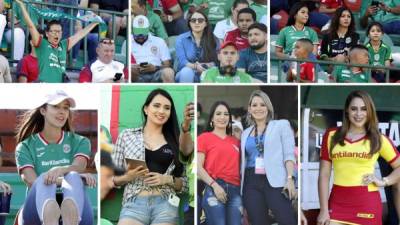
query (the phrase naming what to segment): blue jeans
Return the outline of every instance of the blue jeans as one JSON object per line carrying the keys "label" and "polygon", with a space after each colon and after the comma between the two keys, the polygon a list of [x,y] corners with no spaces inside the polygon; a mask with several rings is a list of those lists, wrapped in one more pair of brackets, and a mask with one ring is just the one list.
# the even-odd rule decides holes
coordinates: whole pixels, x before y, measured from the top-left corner
{"label": "blue jeans", "polygon": [[216,197],[211,186],[206,186],[203,198],[202,199],[202,206],[205,212],[207,224],[214,225],[241,225],[242,209],[242,200],[240,194],[240,186],[236,186],[228,183],[219,179],[215,181],[224,189],[227,194],[227,202],[224,204],[219,201]]}
{"label": "blue jeans", "polygon": [[331,18],[329,15],[323,13],[317,12],[310,12],[309,15],[309,22],[310,20],[309,26],[314,27],[318,27],[320,29],[325,25],[326,25]]}
{"label": "blue jeans", "polygon": [[201,80],[199,80],[200,74],[196,74],[194,70],[188,67],[184,67],[176,74],[175,81],[178,83],[197,83]]}
{"label": "blue jeans", "polygon": [[178,212],[178,207],[173,206],[168,202],[168,198],[158,195],[154,195],[152,196],[136,196],[130,199],[124,204],[120,213],[120,220],[126,218],[132,219],[139,222],[144,225],[157,224],[165,223],[174,224],[178,224],[179,217]]}
{"label": "blue jeans", "polygon": [[382,24],[384,29],[384,32],[388,34],[400,34],[400,20],[395,20],[390,22],[384,23]]}
{"label": "blue jeans", "polygon": [[[42,225],[43,206],[46,201],[51,199],[56,200],[56,184],[48,185],[44,185],[44,174],[41,174],[35,181],[28,193],[27,197],[24,204],[22,214],[23,224],[34,225]],[[61,187],[63,194],[63,199],[69,198],[73,200],[77,206],[81,220],[79,225],[93,225],[93,211],[88,198],[85,192],[85,188],[83,183],[79,174],[75,172],[71,172],[65,175]]]}

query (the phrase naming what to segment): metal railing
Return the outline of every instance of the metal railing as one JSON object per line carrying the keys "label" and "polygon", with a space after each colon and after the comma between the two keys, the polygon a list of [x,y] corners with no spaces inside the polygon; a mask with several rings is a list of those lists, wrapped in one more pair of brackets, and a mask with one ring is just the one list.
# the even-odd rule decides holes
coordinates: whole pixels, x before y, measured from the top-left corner
{"label": "metal railing", "polygon": [[315,75],[315,82],[318,82],[319,75],[317,70],[316,69],[316,64],[324,65],[345,66],[349,66],[367,68],[368,83],[372,81],[371,76],[371,70],[374,69],[384,70],[385,72],[385,82],[388,83],[390,82],[390,71],[400,71],[400,68],[394,67],[381,66],[377,66],[362,64],[354,64],[344,63],[332,61],[317,60],[303,59],[287,58],[283,58],[275,56],[271,56],[271,62],[273,61],[277,62],[278,72],[277,77],[278,75],[278,82],[282,83],[280,82],[286,81],[286,76],[285,78],[282,76],[286,75],[282,70],[282,65],[285,61],[294,62],[298,62],[296,66],[296,70],[297,74],[296,79],[297,82],[300,82],[300,63],[305,62],[309,62],[313,63],[314,67]]}
{"label": "metal railing", "polygon": [[[117,37],[116,28],[116,23],[115,18],[118,16],[122,17],[126,17],[127,23],[129,24],[128,19],[129,21],[128,13],[117,12],[113,11],[97,9],[85,8],[74,6],[62,4],[42,2],[30,2],[38,8],[53,8],[58,7],[67,9],[69,16],[76,16],[77,11],[83,12],[83,16],[87,11],[91,11],[99,15],[102,13],[106,13],[111,15],[112,21],[112,38],[115,42]],[[84,64],[88,63],[87,48],[88,50],[87,41],[87,36],[82,39],[84,44],[83,50],[83,54]],[[13,1],[12,2],[10,10],[11,16],[11,31],[14,31],[14,13],[13,8],[16,7],[17,2]],[[10,61],[13,61],[14,57],[14,32],[11,32],[11,54]],[[69,37],[74,34],[74,23],[77,21],[69,20]],[[125,65],[128,66],[129,62],[129,48],[126,48],[125,51],[126,58],[125,59]],[[28,35],[29,31],[26,27],[25,32],[25,46],[29,46]],[[129,26],[127,25],[126,30],[127,28],[125,39],[127,42],[129,39]],[[44,26],[44,19],[40,19],[39,24],[35,24],[37,27],[40,23],[40,26],[43,30]],[[72,58],[72,54],[67,55],[71,63]],[[27,53],[27,48],[25,48],[25,53]],[[98,38],[100,39],[100,34],[98,34]],[[74,69],[81,69],[79,68],[71,68]],[[66,69],[71,69],[70,67]]]}

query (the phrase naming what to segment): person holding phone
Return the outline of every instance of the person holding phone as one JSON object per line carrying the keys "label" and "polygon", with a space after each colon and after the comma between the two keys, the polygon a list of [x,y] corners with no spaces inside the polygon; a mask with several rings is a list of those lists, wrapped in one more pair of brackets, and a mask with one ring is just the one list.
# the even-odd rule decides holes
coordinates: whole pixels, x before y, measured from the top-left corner
{"label": "person holding phone", "polygon": [[363,0],[360,10],[361,19],[360,23],[363,28],[367,28],[370,21],[378,22],[382,24],[384,33],[389,34],[400,34],[400,2],[396,0],[395,1],[391,0],[379,0],[381,1],[373,0]]}
{"label": "person holding phone", "polygon": [[[118,136],[112,156],[114,162],[117,167],[127,169],[123,175],[113,177],[114,186],[124,186],[124,193],[118,225],[144,224],[142,225],[158,224],[173,225],[178,224],[178,211],[179,199],[175,193],[187,191],[187,178],[183,176],[184,168],[182,164],[179,160],[179,129],[175,106],[172,98],[168,92],[162,89],[154,89],[147,97],[142,107],[143,127],[125,129]],[[127,158],[145,161],[147,168],[140,166],[133,168],[125,164],[125,158]]]}
{"label": "person holding phone", "polygon": [[[72,117],[71,108],[75,107],[75,100],[60,89],[48,94],[37,108],[27,111],[23,116],[21,121],[17,127],[16,139],[18,143],[15,154],[18,172],[21,178],[28,188],[28,193],[19,216],[19,225],[50,225],[57,224],[61,214],[63,224],[93,225],[93,211],[85,189],[85,183],[90,187],[95,187],[96,179],[89,174],[84,174],[91,155],[91,148],[89,139],[73,132],[71,123]],[[60,206],[56,200],[57,187],[61,187],[63,199]]]}
{"label": "person holding phone", "polygon": [[295,149],[295,140],[294,135],[288,120],[274,120],[274,109],[270,100],[267,94],[260,90],[254,90],[250,96],[248,104],[248,112],[246,120],[250,127],[244,130],[241,137],[241,191],[243,194],[243,202],[248,214],[249,222],[253,225],[264,225],[270,223],[266,213],[267,209],[271,209],[277,223],[284,225],[294,225],[298,224],[296,214],[291,204],[291,200],[295,198],[296,192],[294,179],[295,157],[294,153]]}
{"label": "person holding phone", "polygon": [[79,78],[80,83],[90,82],[97,83],[102,83],[123,82],[128,79],[128,71],[124,64],[120,62],[114,60],[115,52],[115,44],[113,39],[105,38],[101,39],[96,49],[97,56],[97,60],[85,66],[80,73]]}
{"label": "person holding phone", "polygon": [[131,80],[134,82],[174,82],[175,78],[174,77],[175,73],[171,66],[171,56],[166,42],[161,38],[154,36],[150,33],[150,23],[146,16],[140,15],[134,18],[132,23],[133,31],[132,39],[131,52],[137,63],[131,65]]}
{"label": "person holding phone", "polygon": [[[344,104],[342,126],[329,129],[327,129],[323,137],[321,148],[318,184],[320,211],[317,221],[317,225],[339,225],[343,224],[378,225],[382,225],[382,205],[379,190],[379,188],[394,185],[400,181],[400,155],[389,138],[379,132],[378,120],[374,103],[370,95],[364,91],[357,90],[349,93]],[[382,178],[375,177],[375,166],[379,157],[382,157],[394,170],[387,176]],[[333,170],[333,186],[330,192],[330,182]]]}

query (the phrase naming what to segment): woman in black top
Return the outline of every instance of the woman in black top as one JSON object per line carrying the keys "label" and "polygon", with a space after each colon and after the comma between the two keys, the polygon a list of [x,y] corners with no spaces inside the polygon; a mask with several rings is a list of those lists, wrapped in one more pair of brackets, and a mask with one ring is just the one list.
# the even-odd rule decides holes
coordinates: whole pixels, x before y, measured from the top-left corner
{"label": "woman in black top", "polygon": [[349,9],[345,7],[341,7],[336,10],[331,21],[331,24],[327,34],[324,35],[322,40],[321,47],[321,60],[330,60],[340,62],[346,62],[349,49],[354,45],[358,44],[359,40],[359,36],[356,32],[355,25],[355,20],[353,15]]}

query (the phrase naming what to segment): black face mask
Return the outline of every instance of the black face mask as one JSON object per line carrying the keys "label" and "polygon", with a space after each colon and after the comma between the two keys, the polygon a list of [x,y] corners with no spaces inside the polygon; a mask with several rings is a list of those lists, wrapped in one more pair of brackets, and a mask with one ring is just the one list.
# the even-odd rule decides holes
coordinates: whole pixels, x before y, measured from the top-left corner
{"label": "black face mask", "polygon": [[235,66],[229,65],[227,66],[221,66],[219,67],[219,71],[220,75],[227,75],[234,76],[236,74],[237,68]]}

